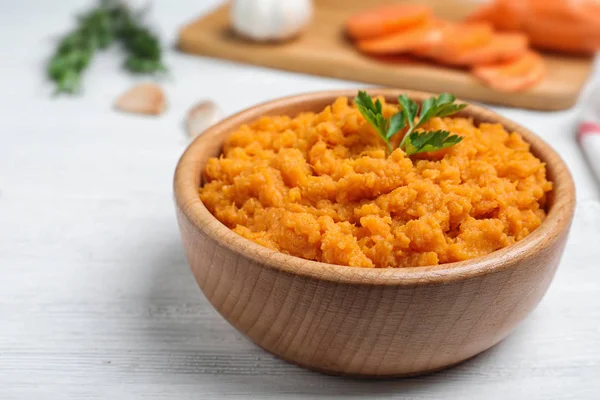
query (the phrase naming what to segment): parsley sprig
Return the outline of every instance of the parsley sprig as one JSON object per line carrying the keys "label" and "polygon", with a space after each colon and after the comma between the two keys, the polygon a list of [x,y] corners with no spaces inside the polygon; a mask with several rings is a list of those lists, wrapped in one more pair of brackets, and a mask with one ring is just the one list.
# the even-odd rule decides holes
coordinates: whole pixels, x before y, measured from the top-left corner
{"label": "parsley sprig", "polygon": [[406,129],[405,135],[399,145],[408,155],[439,150],[453,146],[461,141],[462,137],[443,130],[419,132],[415,130],[421,127],[434,117],[445,117],[453,114],[465,108],[467,104],[454,104],[455,96],[444,92],[439,96],[424,100],[420,106],[405,95],[399,96],[398,100],[401,110],[390,118],[383,116],[382,105],[378,98],[374,103],[371,98],[365,91],[360,91],[354,101],[358,109],[363,116],[374,128],[387,145],[388,153],[393,151],[391,141],[393,136]]}
{"label": "parsley sprig", "polygon": [[121,42],[127,56],[123,67],[133,73],[157,74],[165,72],[166,68],[163,63],[161,45],[157,37],[150,29],[145,26],[142,13],[130,9],[123,0],[100,0],[98,6],[78,18],[77,27],[73,31],[62,38],[55,53],[49,61],[47,67],[47,72],[50,78],[56,85],[56,93],[65,93],[72,94],[80,91],[82,76],[97,50],[105,49],[115,42]]}

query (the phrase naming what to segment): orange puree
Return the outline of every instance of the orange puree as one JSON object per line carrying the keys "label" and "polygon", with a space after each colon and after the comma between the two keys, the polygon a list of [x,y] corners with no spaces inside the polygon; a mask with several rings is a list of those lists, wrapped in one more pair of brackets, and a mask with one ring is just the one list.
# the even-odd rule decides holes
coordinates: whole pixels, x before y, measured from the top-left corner
{"label": "orange puree", "polygon": [[[545,217],[544,202],[553,185],[546,178],[545,165],[529,151],[529,146],[518,133],[509,133],[499,124],[481,124],[478,128],[467,118],[433,118],[424,128],[428,130],[444,129],[464,137],[463,141],[440,154],[425,155],[417,159],[408,158],[400,148],[387,157],[384,143],[346,98],[340,98],[319,113],[304,113],[292,118],[286,116],[264,117],[249,125],[242,126],[226,140],[222,156],[208,160],[205,172],[205,185],[199,190],[202,201],[217,218],[240,235],[266,247],[294,256],[335,264],[362,267],[403,267],[433,265],[468,259],[484,255],[519,241],[539,226]],[[384,103],[384,115],[389,116],[397,111],[397,105]]]}

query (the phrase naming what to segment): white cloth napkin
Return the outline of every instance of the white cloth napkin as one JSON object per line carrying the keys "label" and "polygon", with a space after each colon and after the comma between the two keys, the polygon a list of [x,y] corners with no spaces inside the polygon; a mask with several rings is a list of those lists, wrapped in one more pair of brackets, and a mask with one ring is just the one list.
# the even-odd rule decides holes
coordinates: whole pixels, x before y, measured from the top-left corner
{"label": "white cloth napkin", "polygon": [[581,122],[577,133],[577,138],[580,146],[588,161],[591,168],[600,183],[600,84],[596,84],[596,86],[591,90],[589,95],[583,105],[584,109]]}

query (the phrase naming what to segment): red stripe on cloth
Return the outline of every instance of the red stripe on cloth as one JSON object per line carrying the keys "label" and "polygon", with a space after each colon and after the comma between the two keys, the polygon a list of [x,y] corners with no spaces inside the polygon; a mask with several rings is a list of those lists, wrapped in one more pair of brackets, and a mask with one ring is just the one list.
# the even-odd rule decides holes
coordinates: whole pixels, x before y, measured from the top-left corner
{"label": "red stripe on cloth", "polygon": [[600,124],[595,123],[591,122],[583,122],[579,127],[579,131],[577,132],[577,136],[578,140],[581,140],[584,135],[592,134],[596,134],[600,135]]}

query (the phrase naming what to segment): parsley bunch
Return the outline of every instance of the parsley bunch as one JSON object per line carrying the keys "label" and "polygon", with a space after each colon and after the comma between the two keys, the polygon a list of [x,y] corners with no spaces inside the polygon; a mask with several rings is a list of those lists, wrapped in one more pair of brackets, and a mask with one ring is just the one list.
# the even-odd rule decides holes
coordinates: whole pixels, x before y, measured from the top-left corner
{"label": "parsley bunch", "polygon": [[[424,100],[420,106],[405,95],[399,96],[398,100],[401,110],[389,119],[383,116],[380,99],[373,103],[372,99],[365,91],[359,91],[358,95],[354,100],[356,106],[367,122],[371,124],[387,145],[388,153],[393,151],[391,143],[392,137],[406,128],[406,132],[399,146],[408,155],[424,152],[430,152],[450,147],[460,142],[462,137],[443,130],[419,132],[415,130],[422,126],[433,117],[445,117],[453,114],[465,108],[467,104],[454,104],[455,96],[444,92],[438,98],[434,97]],[[414,122],[418,117],[418,122]]]}
{"label": "parsley bunch", "polygon": [[110,15],[105,8],[99,8],[79,17],[77,28],[62,39],[55,54],[47,65],[48,76],[56,83],[56,92],[73,93],[79,90],[81,82],[81,74],[88,66],[96,50],[105,48],[113,42],[114,38]]}
{"label": "parsley bunch", "polygon": [[72,94],[78,92],[81,86],[81,76],[90,63],[95,52],[100,49],[105,49],[117,40],[122,43],[127,55],[124,67],[132,73],[150,73],[165,72],[166,68],[161,61],[162,52],[159,40],[148,28],[143,25],[141,16],[132,12],[126,5],[117,0],[103,0],[98,7],[79,17],[76,29],[62,38],[55,53],[48,63],[47,68],[48,77],[56,83],[56,92]]}

